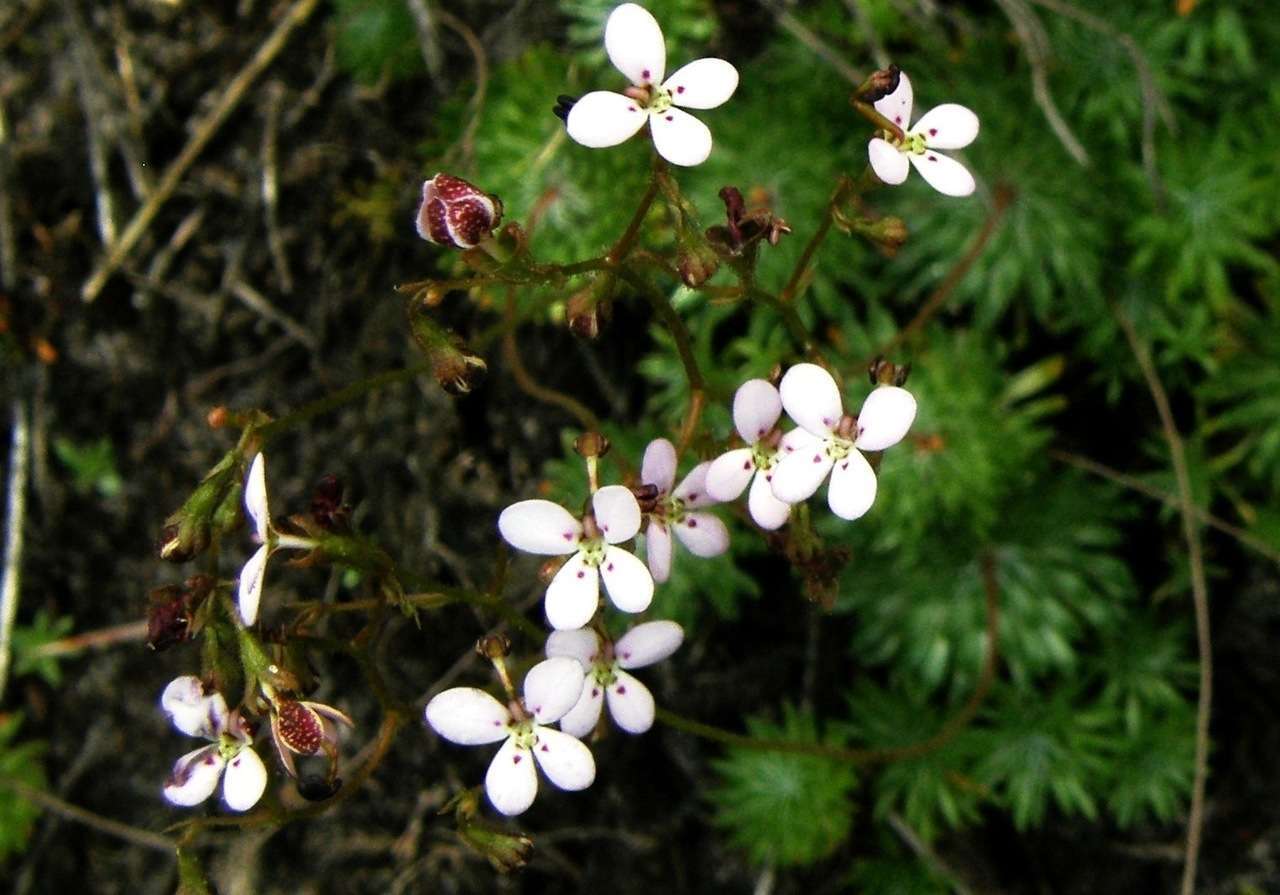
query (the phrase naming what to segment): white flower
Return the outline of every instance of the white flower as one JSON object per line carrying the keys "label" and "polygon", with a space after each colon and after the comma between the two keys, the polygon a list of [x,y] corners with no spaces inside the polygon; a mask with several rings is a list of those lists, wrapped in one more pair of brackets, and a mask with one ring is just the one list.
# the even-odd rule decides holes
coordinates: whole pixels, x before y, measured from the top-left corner
{"label": "white flower", "polygon": [[736,499],[751,482],[747,508],[755,522],[766,530],[775,530],[786,522],[790,513],[790,505],[774,496],[771,483],[778,456],[776,425],[782,411],[782,403],[777,389],[766,380],[752,379],[740,386],[734,396],[733,411],[735,426],[747,447],[729,451],[713,461],[707,473],[706,486],[708,493],[717,500],[728,501]]}
{"label": "white flower", "polygon": [[700,164],[709,156],[712,145],[711,132],[701,121],[678,108],[713,109],[728,100],[735,90],[740,76],[732,64],[717,58],[702,58],[685,65],[663,82],[666,60],[664,40],[658,21],[643,7],[629,2],[614,9],[605,26],[605,47],[611,61],[633,84],[624,94],[603,91],[590,92],[575,102],[566,119],[568,135],[582,145],[597,149],[616,145],[636,134],[648,121],[657,152],[674,165],[689,166]]}
{"label": "white flower", "polygon": [[238,711],[229,713],[224,697],[219,693],[206,694],[200,680],[193,676],[183,676],[172,681],[163,692],[161,703],[176,728],[186,734],[212,740],[214,744],[192,751],[178,759],[163,790],[164,797],[173,804],[186,807],[197,805],[210,797],[217,786],[219,779],[223,779],[223,799],[231,810],[246,811],[257,803],[265,789],[267,778],[265,766],[252,747],[252,735]]}
{"label": "white flower", "polygon": [[556,657],[535,665],[525,677],[523,705],[514,702],[510,709],[485,691],[468,687],[453,688],[436,695],[425,708],[426,721],[440,736],[460,745],[477,745],[505,741],[491,762],[484,782],[492,806],[505,815],[519,815],[532,804],[538,788],[535,761],[554,785],[569,792],[585,789],[595,780],[595,762],[588,748],[569,734],[544,726],[560,719],[573,707],[581,692],[584,673],[580,663],[568,657]]}
{"label": "white flower", "polygon": [[580,522],[561,506],[546,500],[525,500],[509,506],[501,513],[498,524],[502,537],[515,548],[539,555],[571,555],[552,580],[546,592],[545,610],[548,619],[555,629],[575,629],[587,625],[597,610],[601,577],[612,603],[622,612],[641,612],[651,603],[654,587],[653,578],[639,558],[615,545],[633,539],[640,529],[641,513],[635,497],[627,487],[616,485],[599,488],[592,497],[593,510]]}
{"label": "white flower", "polygon": [[672,621],[654,621],[635,626],[615,643],[605,642],[592,630],[556,631],[547,638],[546,651],[548,656],[566,656],[576,659],[587,672],[578,701],[560,720],[560,729],[576,737],[584,737],[594,730],[601,716],[603,703],[607,701],[612,717],[619,727],[630,733],[637,734],[647,731],[653,724],[655,710],[653,697],[647,687],[626,671],[655,663],[669,657],[683,642],[683,629]]}
{"label": "white flower", "polygon": [[933,150],[944,149],[960,149],[970,144],[979,132],[979,119],[970,109],[952,102],[930,109],[912,128],[908,129],[913,103],[913,92],[909,78],[902,72],[897,90],[874,103],[875,109],[903,130],[905,138],[899,142],[892,134],[883,131],[869,142],[870,164],[877,176],[886,184],[897,185],[905,181],[909,170],[908,159],[933,188],[948,196],[968,196],[975,191],[975,181],[970,172],[959,162]]}
{"label": "white flower", "polygon": [[860,451],[881,451],[903,439],[916,415],[916,399],[903,388],[886,385],[877,386],[867,398],[857,419],[844,415],[839,389],[829,373],[817,365],[805,363],[791,367],[781,381],[780,394],[783,407],[799,427],[782,438],[782,456],[774,469],[772,485],[775,496],[790,504],[810,498],[830,472],[828,503],[833,513],[847,520],[857,519],[867,512],[874,502],[877,484],[874,471]]}
{"label": "white flower", "polygon": [[276,532],[271,526],[265,482],[265,457],[260,451],[252,461],[246,480],[244,498],[246,511],[253,525],[255,536],[261,545],[244,565],[239,576],[237,602],[241,617],[245,625],[252,625],[256,620],[268,558],[277,548],[308,550],[315,548],[315,543],[307,539]]}
{"label": "white flower", "polygon": [[688,473],[678,487],[673,488],[677,461],[675,448],[669,440],[660,438],[649,443],[642,459],[641,483],[657,487],[658,491],[654,508],[649,514],[649,524],[645,530],[646,558],[654,580],[659,583],[665,582],[670,576],[673,547],[671,536],[672,530],[689,551],[700,557],[713,557],[725,552],[729,545],[729,533],[723,522],[712,514],[694,511],[719,502],[708,494],[704,484],[710,462],[701,463]]}

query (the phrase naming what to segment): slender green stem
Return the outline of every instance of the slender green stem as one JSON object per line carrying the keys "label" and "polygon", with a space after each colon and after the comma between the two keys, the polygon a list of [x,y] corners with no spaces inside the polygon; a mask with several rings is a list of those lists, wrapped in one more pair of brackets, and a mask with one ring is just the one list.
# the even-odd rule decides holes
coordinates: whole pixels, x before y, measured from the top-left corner
{"label": "slender green stem", "polygon": [[605,262],[610,266],[616,266],[624,259],[638,237],[640,229],[658,191],[660,178],[665,170],[665,163],[655,154],[648,185],[626,229],[605,257]]}
{"label": "slender green stem", "polygon": [[856,111],[882,131],[886,131],[899,141],[905,139],[905,133],[902,127],[891,121],[881,113],[871,104],[859,99],[851,99],[851,104]]}
{"label": "slender green stem", "polygon": [[778,295],[779,302],[784,305],[789,304],[797,295],[815,253],[829,232],[833,222],[836,209],[842,204],[853,185],[852,179],[842,175],[825,208],[823,217],[817,229],[806,244],[787,283]]}
{"label": "slender green stem", "polygon": [[30,785],[16,778],[0,776],[0,787],[9,788],[20,797],[52,813],[100,832],[142,848],[173,854],[175,849],[175,842],[168,837],[105,817],[66,801],[42,789]]}
{"label": "slender green stem", "polygon": [[358,381],[326,396],[303,406],[256,429],[256,435],[264,445],[280,435],[315,418],[337,409],[367,394],[389,385],[409,381],[430,370],[429,364],[419,364],[401,369],[383,372]]}
{"label": "slender green stem", "polygon": [[775,310],[781,317],[784,325],[799,351],[809,357],[820,359],[821,355],[811,339],[808,331],[793,305],[782,302],[777,296],[757,288],[753,288],[746,292],[747,297],[751,300],[765,305]]}

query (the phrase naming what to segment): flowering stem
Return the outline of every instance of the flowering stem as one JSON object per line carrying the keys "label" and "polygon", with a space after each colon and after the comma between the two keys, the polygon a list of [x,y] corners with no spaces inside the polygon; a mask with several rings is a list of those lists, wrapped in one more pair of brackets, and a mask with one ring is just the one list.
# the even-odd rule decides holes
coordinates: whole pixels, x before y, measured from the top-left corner
{"label": "flowering stem", "polygon": [[778,297],[758,288],[750,288],[746,294],[749,299],[772,308],[781,316],[784,325],[800,353],[815,359],[821,360],[821,354],[813,343],[808,331],[793,305],[782,302]]}
{"label": "flowering stem", "polygon": [[705,401],[705,387],[703,378],[693,352],[690,335],[679,315],[667,300],[645,285],[638,277],[626,276],[627,280],[645,296],[672,336],[684,369],[690,390],[688,409],[681,430],[678,452],[682,453],[688,446],[699,421]]}
{"label": "flowering stem", "polygon": [[503,335],[503,350],[513,378],[519,388],[534,399],[561,407],[577,419],[585,431],[601,431],[601,422],[592,411],[574,397],[536,382],[525,367],[521,359],[515,335],[516,322],[514,295],[509,290],[506,303],[506,325]]}
{"label": "flowering stem", "polygon": [[615,266],[623,260],[637,238],[641,226],[658,191],[660,178],[665,174],[666,167],[661,158],[655,154],[648,185],[626,229],[604,258],[605,263],[610,266]]}
{"label": "flowering stem", "polygon": [[853,97],[850,102],[855,110],[880,130],[890,133],[896,140],[901,141],[905,139],[905,133],[902,128],[875,109],[873,105]]}
{"label": "flowering stem", "polygon": [[822,219],[818,228],[805,246],[787,283],[779,294],[778,298],[781,304],[788,304],[796,297],[814,254],[824,240],[832,225],[836,209],[843,203],[847,192],[851,189],[853,182],[847,175],[842,175],[837,182],[837,186],[828,202]]}

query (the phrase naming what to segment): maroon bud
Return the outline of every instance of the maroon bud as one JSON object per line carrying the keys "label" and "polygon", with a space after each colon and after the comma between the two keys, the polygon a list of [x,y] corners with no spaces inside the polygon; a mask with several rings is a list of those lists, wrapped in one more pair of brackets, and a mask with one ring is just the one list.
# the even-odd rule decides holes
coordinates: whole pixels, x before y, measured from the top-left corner
{"label": "maroon bud", "polygon": [[325,732],[323,722],[315,711],[299,702],[281,699],[277,704],[277,717],[275,721],[275,730],[280,741],[293,752],[303,755],[313,755],[320,751],[325,740]]}
{"label": "maroon bud", "polygon": [[657,501],[660,491],[657,485],[650,484],[644,484],[635,486],[631,489],[640,507],[642,513],[651,513],[656,509]]}
{"label": "maroon bud", "polygon": [[486,194],[468,182],[441,172],[423,184],[423,197],[416,218],[417,230],[422,238],[434,243],[462,249],[473,248],[488,237],[499,224],[502,216],[502,203],[497,197]]}
{"label": "maroon bud", "polygon": [[873,103],[893,93],[899,86],[901,75],[901,70],[896,64],[892,64],[886,69],[873,72],[861,86],[857,92],[857,96],[866,102]]}
{"label": "maroon bud", "polygon": [[322,477],[316,485],[311,500],[310,512],[317,525],[328,531],[346,531],[351,508],[343,502],[344,483],[337,476],[329,474]]}
{"label": "maroon bud", "polygon": [[151,592],[147,615],[147,636],[146,641],[150,649],[159,652],[189,639],[191,615],[188,597],[181,587],[171,585],[155,589]]}

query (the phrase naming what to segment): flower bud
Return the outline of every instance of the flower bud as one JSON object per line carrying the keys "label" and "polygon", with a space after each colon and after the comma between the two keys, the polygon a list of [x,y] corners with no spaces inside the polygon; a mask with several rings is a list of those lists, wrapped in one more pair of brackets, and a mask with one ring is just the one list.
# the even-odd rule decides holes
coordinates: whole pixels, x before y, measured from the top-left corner
{"label": "flower bud", "polygon": [[527,863],[533,848],[533,840],[525,834],[511,832],[491,826],[483,822],[478,821],[459,825],[458,833],[461,839],[467,846],[485,857],[496,871],[506,873],[519,869]]}
{"label": "flower bud", "polygon": [[179,586],[171,585],[151,590],[147,615],[147,634],[146,641],[149,648],[158,652],[169,648],[188,639],[190,630],[190,608],[188,604],[187,596]]}
{"label": "flower bud", "polygon": [[486,361],[469,351],[461,338],[442,327],[431,318],[421,306],[410,306],[410,326],[413,337],[423,351],[432,367],[432,372],[438,382],[445,391],[456,396],[467,394],[481,379],[487,369]]}
{"label": "flower bud", "polygon": [[472,248],[488,237],[499,224],[502,216],[502,203],[497,197],[486,194],[468,182],[444,173],[440,173],[423,184],[423,195],[416,219],[417,231],[422,238],[434,243],[462,249]]}
{"label": "flower bud", "polygon": [[895,64],[891,64],[887,69],[872,72],[857,90],[855,94],[856,98],[868,103],[874,103],[891,94],[898,88],[902,70]]}
{"label": "flower bud", "polygon": [[501,634],[485,635],[476,642],[475,649],[480,656],[492,660],[506,657],[510,653],[511,645],[510,640]]}
{"label": "flower bud", "polygon": [[718,270],[719,260],[709,244],[702,239],[695,243],[691,241],[685,243],[677,257],[677,268],[683,283],[690,288],[697,288],[707,281]]}
{"label": "flower bud", "polygon": [[601,458],[607,454],[611,446],[609,440],[602,434],[598,432],[587,432],[575,438],[574,449],[577,454],[584,458]]}

